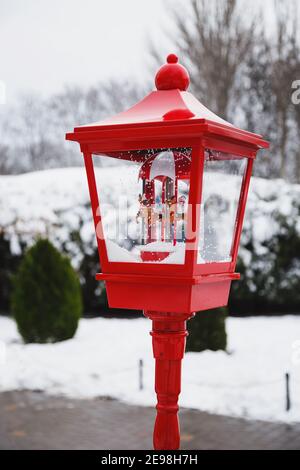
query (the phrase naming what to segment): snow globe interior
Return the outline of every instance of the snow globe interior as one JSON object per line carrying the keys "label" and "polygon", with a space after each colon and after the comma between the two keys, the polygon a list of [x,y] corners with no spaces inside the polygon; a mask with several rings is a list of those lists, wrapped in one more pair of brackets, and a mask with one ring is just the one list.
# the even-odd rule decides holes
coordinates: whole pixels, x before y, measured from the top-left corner
{"label": "snow globe interior", "polygon": [[187,214],[190,184],[191,158],[191,148],[138,150],[93,155],[98,196],[101,209],[101,218],[108,259],[111,262],[177,264],[184,264],[185,260]]}

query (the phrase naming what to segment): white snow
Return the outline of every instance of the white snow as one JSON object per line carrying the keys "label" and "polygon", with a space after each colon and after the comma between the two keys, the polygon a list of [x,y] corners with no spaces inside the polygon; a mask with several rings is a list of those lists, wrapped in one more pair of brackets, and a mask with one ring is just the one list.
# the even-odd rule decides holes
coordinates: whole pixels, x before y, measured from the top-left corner
{"label": "white snow", "polygon": [[[78,230],[82,238],[84,251],[89,253],[96,248],[96,244],[87,184],[84,168],[69,168],[43,171],[14,176],[0,176],[0,226],[5,232],[10,241],[12,251],[18,254],[20,250],[20,242],[30,245],[38,235],[47,235],[58,248],[64,244],[76,268],[84,255],[71,237],[71,232]],[[280,180],[267,180],[259,178],[252,178],[248,201],[240,252],[246,266],[251,265],[252,254],[242,246],[247,244],[249,234],[253,234],[255,252],[263,254],[266,249],[264,243],[280,231],[280,226],[273,214],[289,215],[290,223],[300,232],[300,222],[297,204],[300,199],[300,185],[293,185]],[[132,240],[138,239],[137,231],[136,214],[138,210],[137,196],[139,188],[136,168],[120,167],[113,166],[95,169],[102,207],[102,218],[105,223],[104,229],[108,239],[116,240],[119,236],[123,237],[122,245],[126,247],[126,227]],[[215,195],[224,196],[224,187],[221,183],[211,188]],[[121,207],[119,224],[116,223],[113,207]],[[122,232],[115,233],[115,226]],[[167,262],[176,262],[169,257]],[[123,199],[118,201],[120,194]],[[230,196],[227,189],[226,196]]]}
{"label": "white snow", "polygon": [[161,260],[161,264],[184,264],[185,260],[185,258],[186,248],[185,243],[177,243],[174,250],[170,254],[169,256],[162,261]]}
{"label": "white snow", "polygon": [[176,251],[176,246],[172,245],[174,244],[170,242],[157,241],[155,242],[149,243],[145,245],[140,247],[141,250],[147,252],[172,252]]}
{"label": "white snow", "polygon": [[[31,389],[40,389],[53,394],[59,393],[75,397],[94,397],[100,395],[109,395],[128,402],[151,406],[156,402],[153,389],[154,371],[150,339],[148,335],[151,325],[147,319],[131,320],[100,319],[82,320],[75,339],[54,345],[23,345],[12,320],[0,316],[0,390]],[[269,420],[300,421],[300,317],[288,317],[276,318],[228,319],[229,349],[233,354],[207,352],[199,354],[189,353],[184,360],[181,405],[224,414]],[[20,240],[29,246],[38,235],[47,235],[59,248],[64,244],[76,268],[83,254],[70,235],[72,230],[79,230],[84,246],[84,252],[89,253],[96,245],[86,179],[83,168],[70,168],[38,172],[15,176],[0,176],[0,226],[8,236],[12,251],[16,253],[20,252]],[[297,204],[300,198],[300,186],[288,184],[281,180],[267,180],[253,177],[250,189],[240,254],[247,266],[251,266],[251,253],[245,248],[248,234],[253,233],[255,252],[264,254],[264,242],[270,239],[281,229],[273,214],[289,215],[289,221],[300,232],[299,210]],[[130,220],[129,232],[134,235],[137,229],[135,217],[137,210],[136,190],[137,182],[133,171],[129,172],[130,186],[125,186],[127,168],[96,168],[96,177],[107,206],[106,224],[112,226],[111,206],[116,205],[119,194],[127,191]],[[288,369],[291,373],[292,410],[289,414],[284,411],[285,390],[284,375]],[[138,361],[141,357],[145,361],[145,389],[141,393],[138,389]],[[184,254],[184,250],[179,249],[162,262],[180,263],[176,257]],[[135,253],[118,246],[124,256],[134,257]],[[217,194],[223,194],[221,185],[212,189]],[[124,221],[127,216],[124,208]]]}
{"label": "white snow", "polygon": [[109,261],[114,262],[135,262],[135,263],[139,261],[139,258],[124,248],[119,246],[118,244],[111,240],[106,240],[106,247]]}
{"label": "white snow", "polygon": [[[36,344],[24,345],[16,329],[14,321],[8,318],[0,317],[0,391],[21,389],[42,390],[50,394],[61,394],[77,398],[103,396],[111,396],[129,403],[155,406],[154,382],[154,364],[149,333],[151,322],[146,319],[82,319],[74,339],[60,343],[41,345]],[[182,392],[179,405],[221,414],[274,421],[300,421],[300,317],[287,316],[285,317],[266,317],[241,319],[229,318],[227,324],[230,354],[222,352],[187,353],[183,362]],[[285,410],[285,390],[284,375],[287,370],[291,375],[291,391],[292,409],[288,414]],[[144,390],[139,392],[138,381],[138,359],[144,360]]]}

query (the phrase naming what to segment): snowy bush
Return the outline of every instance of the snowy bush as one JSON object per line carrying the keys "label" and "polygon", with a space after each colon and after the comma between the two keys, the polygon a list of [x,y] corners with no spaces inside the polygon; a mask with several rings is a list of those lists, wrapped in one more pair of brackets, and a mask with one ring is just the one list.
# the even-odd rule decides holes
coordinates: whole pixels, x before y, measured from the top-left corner
{"label": "snowy bush", "polygon": [[227,308],[221,308],[197,313],[196,316],[187,323],[189,331],[189,334],[187,338],[186,349],[187,352],[199,352],[207,350],[217,351],[220,350],[226,350],[227,342],[227,337],[225,323],[227,312]]}
{"label": "snowy bush", "polygon": [[288,311],[299,312],[300,304],[300,186],[287,184],[280,180],[270,181],[259,179],[254,179],[250,193],[249,204],[242,239],[237,271],[241,273],[243,279],[238,283],[233,283],[231,298],[231,309],[248,313],[273,311],[282,312]]}
{"label": "snowy bush", "polygon": [[74,337],[82,311],[81,291],[78,279],[68,259],[60,254],[48,240],[39,240],[34,246],[29,249],[21,263],[14,281],[14,286],[12,298],[12,307],[19,331],[26,343],[40,343],[61,341]]}
{"label": "snowy bush", "polygon": [[12,251],[10,242],[9,238],[5,233],[0,231],[0,311],[6,313],[9,311],[10,303],[10,298],[12,286],[12,276],[16,271],[19,264],[22,258],[22,253],[25,247],[20,247],[19,253],[17,254]]}

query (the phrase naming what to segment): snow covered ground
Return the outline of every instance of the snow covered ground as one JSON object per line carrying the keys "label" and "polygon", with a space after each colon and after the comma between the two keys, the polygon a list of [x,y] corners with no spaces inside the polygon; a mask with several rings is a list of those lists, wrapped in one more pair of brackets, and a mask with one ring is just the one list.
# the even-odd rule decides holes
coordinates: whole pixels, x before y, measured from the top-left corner
{"label": "snow covered ground", "polygon": [[[0,317],[0,391],[21,389],[42,390],[50,394],[60,394],[80,398],[84,397],[109,396],[134,404],[147,405],[154,405],[155,397],[153,389],[154,369],[149,331],[151,327],[150,321],[145,319],[83,319],[74,339],[60,343],[45,345],[24,345],[16,329],[14,321],[8,318]],[[230,355],[222,352],[187,353],[183,365],[183,379],[180,406],[191,407],[216,413],[257,419],[291,421],[300,421],[300,317],[268,317],[239,319],[229,318],[227,324]],[[285,388],[284,375],[288,370],[291,375],[291,392],[292,408],[289,413],[285,413]],[[138,379],[138,359],[144,360],[144,390],[139,392]]]}
{"label": "snow covered ground", "polygon": [[[153,389],[154,367],[149,332],[151,325],[147,319],[125,320],[106,319],[82,320],[75,339],[54,345],[23,345],[12,320],[0,316],[0,390],[25,389],[38,389],[54,394],[64,394],[75,397],[91,397],[108,395],[131,403],[153,405],[155,401]],[[183,367],[183,384],[180,405],[224,414],[272,420],[300,421],[300,318],[290,316],[278,318],[228,319],[229,350],[232,354],[206,352],[200,354],[190,353],[186,355]],[[95,248],[95,238],[86,179],[83,168],[68,168],[11,176],[0,176],[0,225],[9,238],[12,252],[20,251],[20,242],[30,245],[38,234],[47,236],[59,247],[64,246],[76,268],[83,255],[70,235],[72,231],[79,230],[86,254]],[[289,222],[300,234],[300,224],[298,204],[300,197],[300,185],[291,185],[281,180],[268,180],[252,178],[244,230],[244,239],[240,252],[247,267],[251,265],[251,253],[246,250],[247,233],[253,235],[255,252],[264,254],[264,242],[281,230],[274,214],[288,216]],[[112,167],[96,169],[96,177],[111,203],[115,204],[120,184],[120,171]],[[292,408],[289,414],[285,412],[285,391],[284,374],[290,370]],[[144,391],[138,389],[138,359],[144,359]],[[132,211],[132,222],[135,227],[136,205]]]}

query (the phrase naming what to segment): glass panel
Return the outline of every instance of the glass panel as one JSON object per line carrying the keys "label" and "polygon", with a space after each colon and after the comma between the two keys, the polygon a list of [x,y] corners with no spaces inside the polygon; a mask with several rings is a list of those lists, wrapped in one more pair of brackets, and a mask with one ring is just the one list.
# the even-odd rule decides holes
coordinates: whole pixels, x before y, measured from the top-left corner
{"label": "glass panel", "polygon": [[247,163],[247,159],[232,155],[207,149],[205,152],[205,159],[203,180],[202,201],[200,208],[200,232],[198,252],[198,264],[214,262],[230,262],[232,259],[231,252],[238,206],[243,178]]}
{"label": "glass panel", "polygon": [[188,200],[190,181],[191,155],[191,149],[187,148],[179,149],[154,149],[139,151],[119,152],[103,155],[94,155],[95,171],[104,234],[109,261],[117,262],[176,264],[184,264],[185,258],[185,235]]}

